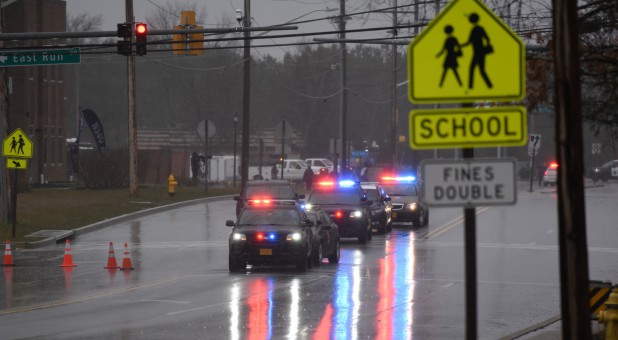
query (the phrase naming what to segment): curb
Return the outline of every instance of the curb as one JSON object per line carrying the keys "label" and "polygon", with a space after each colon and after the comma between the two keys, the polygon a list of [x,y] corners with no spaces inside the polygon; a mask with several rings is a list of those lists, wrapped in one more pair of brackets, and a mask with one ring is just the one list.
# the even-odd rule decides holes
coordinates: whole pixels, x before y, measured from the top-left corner
{"label": "curb", "polygon": [[135,212],[122,215],[108,219],[85,226],[70,230],[63,234],[37,241],[29,242],[24,242],[24,249],[33,249],[45,247],[53,245],[60,241],[67,239],[73,239],[78,236],[91,232],[132,219],[152,214],[171,210],[187,206],[210,202],[221,201],[233,198],[234,195],[228,195],[224,196],[217,196],[197,199],[170,204],[146,209]]}

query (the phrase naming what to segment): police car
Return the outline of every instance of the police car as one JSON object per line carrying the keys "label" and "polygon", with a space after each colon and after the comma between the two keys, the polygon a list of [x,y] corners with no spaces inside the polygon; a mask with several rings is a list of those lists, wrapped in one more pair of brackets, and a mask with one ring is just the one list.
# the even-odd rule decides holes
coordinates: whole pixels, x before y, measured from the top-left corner
{"label": "police car", "polygon": [[306,201],[305,210],[310,211],[316,208],[324,210],[338,226],[339,236],[343,238],[357,238],[359,243],[364,244],[372,238],[372,225],[370,208],[373,202],[368,200],[361,187],[359,182],[351,180],[336,180],[332,179],[319,181],[313,185],[312,191]]}
{"label": "police car", "polygon": [[315,223],[308,219],[305,213],[295,202],[266,199],[258,199],[254,200],[248,200],[247,204],[242,210],[236,222],[229,220],[225,224],[233,228],[232,232],[229,237],[229,272],[244,272],[247,265],[257,266],[262,265],[294,265],[301,272],[305,271],[312,266],[311,258],[313,245],[312,227]]}
{"label": "police car", "polygon": [[421,199],[421,194],[415,176],[409,175],[397,176],[399,175],[385,175],[380,177],[380,184],[391,198],[391,217],[392,223],[410,222],[417,227],[427,226],[429,221],[429,208]]}
{"label": "police car", "polygon": [[304,195],[295,193],[290,181],[286,180],[254,180],[252,181],[247,181],[245,185],[241,190],[240,195],[234,196],[234,200],[237,202],[236,207],[236,216],[238,217],[241,211],[249,199],[266,198],[273,200],[283,200],[299,202],[299,200],[304,198]]}
{"label": "police car", "polygon": [[378,233],[385,233],[392,230],[392,225],[391,214],[392,208],[391,203],[391,199],[381,185],[376,182],[361,182],[361,186],[368,198],[374,202],[370,207],[370,211],[374,228],[377,229]]}

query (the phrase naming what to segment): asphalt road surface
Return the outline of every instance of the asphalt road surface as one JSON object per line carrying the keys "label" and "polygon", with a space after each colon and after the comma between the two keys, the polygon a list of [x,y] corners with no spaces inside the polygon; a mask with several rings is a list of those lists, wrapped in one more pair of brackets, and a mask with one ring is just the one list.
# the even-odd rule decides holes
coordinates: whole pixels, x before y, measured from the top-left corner
{"label": "asphalt road surface", "polygon": [[[3,283],[0,289],[0,338],[93,339],[285,339],[454,339],[466,337],[463,208],[435,208],[430,211],[429,226],[423,229],[399,224],[388,235],[377,235],[366,245],[360,245],[353,239],[343,239],[340,264],[332,265],[327,262],[302,274],[292,268],[250,268],[246,274],[229,274],[227,266],[229,228],[224,221],[233,218],[235,203],[232,199],[194,205],[134,219],[71,240],[71,254],[76,268],[62,268],[65,244],[35,250],[17,250],[13,254],[16,267],[2,267]],[[515,206],[477,208],[478,331],[480,339],[500,339],[560,314],[560,294],[556,194],[553,188],[530,193],[522,189]],[[590,279],[618,281],[618,254],[616,226],[618,199],[618,186],[614,183],[586,190]],[[125,241],[134,270],[126,271],[103,269],[108,260],[109,242],[113,242],[117,263],[122,264]]]}

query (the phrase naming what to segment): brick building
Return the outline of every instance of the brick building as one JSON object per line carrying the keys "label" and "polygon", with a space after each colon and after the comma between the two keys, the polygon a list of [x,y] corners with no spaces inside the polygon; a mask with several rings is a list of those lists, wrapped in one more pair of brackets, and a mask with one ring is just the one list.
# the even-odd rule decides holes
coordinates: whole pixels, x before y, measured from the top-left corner
{"label": "brick building", "polygon": [[[33,157],[28,162],[28,169],[17,173],[31,183],[66,180],[67,174],[67,156],[65,140],[66,126],[65,91],[65,68],[61,65],[43,66],[11,67],[6,69],[11,89],[9,89],[9,132],[19,128],[26,132],[33,144]],[[58,0],[20,0],[3,8],[3,32],[8,33],[43,32],[66,32],[66,2]],[[50,50],[56,42],[46,40],[5,41],[5,47],[25,47],[48,46]]]}

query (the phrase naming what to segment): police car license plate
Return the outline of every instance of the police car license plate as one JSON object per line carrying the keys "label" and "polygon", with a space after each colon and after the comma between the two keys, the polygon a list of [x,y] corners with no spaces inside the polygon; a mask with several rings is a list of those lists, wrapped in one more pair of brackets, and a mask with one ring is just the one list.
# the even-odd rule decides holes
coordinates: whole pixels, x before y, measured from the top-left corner
{"label": "police car license plate", "polygon": [[397,218],[397,213],[391,213],[391,217],[393,218]]}
{"label": "police car license plate", "polygon": [[259,254],[262,255],[272,255],[272,249],[260,249]]}

